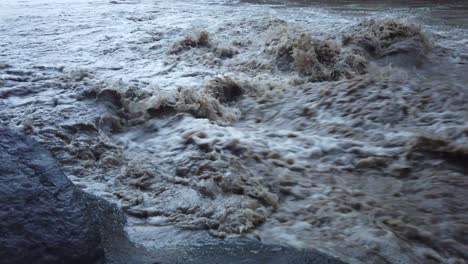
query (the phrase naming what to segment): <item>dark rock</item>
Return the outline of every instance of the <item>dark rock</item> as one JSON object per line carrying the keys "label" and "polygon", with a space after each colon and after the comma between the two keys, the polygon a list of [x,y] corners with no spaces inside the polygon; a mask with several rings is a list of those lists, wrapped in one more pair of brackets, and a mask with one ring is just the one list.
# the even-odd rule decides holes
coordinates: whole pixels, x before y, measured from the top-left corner
{"label": "dark rock", "polygon": [[335,258],[326,255],[320,252],[311,250],[305,251],[299,250],[284,246],[274,245],[267,245],[253,239],[241,238],[236,239],[228,239],[215,244],[210,244],[200,245],[188,248],[184,251],[178,250],[171,256],[168,251],[165,255],[167,259],[160,258],[159,263],[193,263],[197,264],[210,263],[234,264],[238,263],[253,264],[267,263],[272,264],[346,264]]}
{"label": "dark rock", "polygon": [[76,188],[60,169],[57,163],[46,150],[33,140],[17,134],[0,125],[0,263],[104,263],[104,251],[101,245],[101,239],[94,206],[90,202],[88,195]]}
{"label": "dark rock", "polygon": [[225,240],[214,238],[209,238],[205,239],[197,239],[190,241],[190,245],[182,245],[174,247],[168,247],[151,251],[140,247],[136,247],[130,243],[120,240],[123,243],[113,243],[119,247],[113,249],[113,254],[109,255],[108,263],[113,264],[125,264],[129,263],[148,264],[233,264],[241,263],[252,264],[262,264],[264,263],[275,264],[346,264],[337,259],[317,251],[311,250],[305,251],[278,245],[267,245],[254,239],[246,238],[230,238]]}

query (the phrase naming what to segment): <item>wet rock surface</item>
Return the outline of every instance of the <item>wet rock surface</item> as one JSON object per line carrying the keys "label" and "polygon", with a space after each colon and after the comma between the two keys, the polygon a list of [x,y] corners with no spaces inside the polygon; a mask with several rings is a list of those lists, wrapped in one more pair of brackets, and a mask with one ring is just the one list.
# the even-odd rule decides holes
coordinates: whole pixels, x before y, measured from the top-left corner
{"label": "wet rock surface", "polygon": [[172,248],[166,248],[159,250],[148,250],[142,247],[136,247],[124,238],[120,237],[112,243],[108,250],[112,250],[112,254],[107,255],[107,263],[112,264],[124,264],[128,263],[149,264],[171,264],[175,263],[179,264],[192,263],[190,264],[221,263],[227,264],[246,263],[250,264],[259,263],[284,264],[298,263],[305,264],[343,264],[346,263],[317,251],[303,251],[284,246],[270,245],[266,245],[256,240],[248,238],[239,238],[222,240],[211,238],[201,241],[193,241],[197,246],[183,246]]}
{"label": "wet rock surface", "polygon": [[4,127],[0,126],[0,155],[2,163],[0,167],[0,227],[0,263],[102,263],[104,259],[104,251],[100,244],[99,228],[96,224],[90,207],[85,193],[75,188],[71,181],[66,177],[50,154],[37,143],[30,139],[12,132]]}
{"label": "wet rock surface", "polygon": [[157,263],[163,264],[168,263],[195,263],[199,264],[206,263],[245,263],[252,264],[257,263],[286,264],[298,263],[305,264],[345,264],[343,262],[315,251],[302,251],[296,250],[286,247],[270,245],[265,245],[257,241],[246,239],[233,239],[210,245],[205,245],[191,248],[185,251],[179,252],[171,252],[178,258],[173,258],[163,259]]}

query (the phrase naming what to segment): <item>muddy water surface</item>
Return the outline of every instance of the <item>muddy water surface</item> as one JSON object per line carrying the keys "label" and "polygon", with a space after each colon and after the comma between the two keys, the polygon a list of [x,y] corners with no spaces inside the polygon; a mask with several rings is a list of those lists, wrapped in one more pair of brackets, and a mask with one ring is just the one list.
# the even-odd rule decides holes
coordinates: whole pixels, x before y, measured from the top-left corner
{"label": "muddy water surface", "polygon": [[129,217],[127,231],[135,242],[150,248],[177,246],[209,235],[216,238],[244,235],[254,237],[266,243],[279,243],[303,249],[316,248],[351,263],[464,263],[468,256],[467,174],[468,146],[468,40],[467,5],[462,1],[393,3],[294,1],[287,2],[221,1],[129,1],[35,0],[1,2],[0,11],[0,120],[11,127],[33,136],[49,148],[72,180],[83,189],[118,204]]}

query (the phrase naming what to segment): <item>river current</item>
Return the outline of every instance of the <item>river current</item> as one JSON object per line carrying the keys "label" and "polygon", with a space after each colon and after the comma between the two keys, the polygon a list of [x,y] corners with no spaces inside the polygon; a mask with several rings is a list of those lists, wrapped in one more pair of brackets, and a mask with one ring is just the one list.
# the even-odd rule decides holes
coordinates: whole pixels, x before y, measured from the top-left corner
{"label": "river current", "polygon": [[49,149],[72,181],[82,189],[119,205],[128,217],[127,231],[134,242],[149,248],[178,245],[207,234],[217,239],[236,236],[250,236],[267,243],[283,244],[303,249],[318,249],[350,263],[465,263],[468,257],[468,19],[467,1],[390,1],[266,1],[162,0],[57,0],[1,1],[0,10],[0,122],[33,137]]}

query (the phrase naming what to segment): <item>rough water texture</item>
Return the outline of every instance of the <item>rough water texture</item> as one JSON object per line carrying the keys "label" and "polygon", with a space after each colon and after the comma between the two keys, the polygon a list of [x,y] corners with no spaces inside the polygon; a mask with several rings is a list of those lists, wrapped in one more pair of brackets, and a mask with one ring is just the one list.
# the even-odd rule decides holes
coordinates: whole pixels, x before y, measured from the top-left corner
{"label": "rough water texture", "polygon": [[[466,28],[443,27],[402,20],[406,13],[371,13],[358,16],[322,9],[188,1],[126,1],[70,2],[77,12],[71,15],[61,3],[34,1],[30,6],[25,4],[11,5],[2,20],[1,31],[6,37],[1,44],[0,71],[0,119],[9,126],[31,135],[48,148],[77,186],[119,205],[130,216],[128,230],[133,240],[148,247],[156,247],[145,231],[171,226],[178,230],[205,230],[217,238],[246,234],[268,243],[282,243],[301,248],[317,248],[352,263],[464,263],[468,256],[468,211],[467,200],[468,118],[467,69]],[[50,7],[54,10],[39,16],[17,16],[16,11]],[[23,42],[24,34],[36,34],[37,43]],[[65,17],[63,24],[41,25]],[[55,50],[60,42],[64,50]],[[30,24],[37,23],[33,33]]]}

